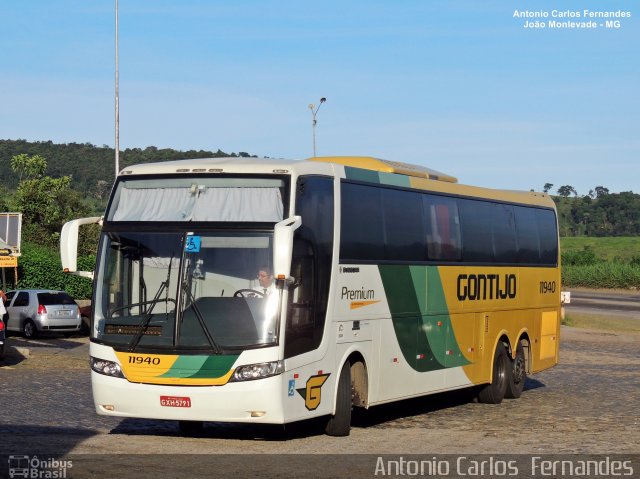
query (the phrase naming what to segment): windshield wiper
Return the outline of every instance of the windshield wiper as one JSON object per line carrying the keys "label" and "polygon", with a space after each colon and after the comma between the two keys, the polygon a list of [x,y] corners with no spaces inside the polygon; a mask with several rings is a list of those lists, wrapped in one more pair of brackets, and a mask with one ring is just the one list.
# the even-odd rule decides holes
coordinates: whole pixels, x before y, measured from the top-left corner
{"label": "windshield wiper", "polygon": [[191,306],[199,323],[202,328],[209,343],[213,351],[217,354],[222,354],[222,349],[217,343],[211,334],[207,326],[204,318],[199,307],[196,303],[193,295],[190,289],[185,288],[191,302],[190,306]]}
{"label": "windshield wiper", "polygon": [[157,303],[164,300],[160,300],[160,296],[166,287],[167,289],[170,282],[166,281],[161,284],[153,300],[149,301],[145,301],[144,303],[151,303],[151,306],[146,314],[141,321],[138,326],[138,331],[129,344],[129,352],[133,352],[139,343],[142,337],[146,331],[153,316],[153,311]]}
{"label": "windshield wiper", "polygon": [[[153,316],[153,311],[157,303],[161,301],[160,297],[165,288],[168,290],[170,282],[171,268],[173,258],[173,254],[172,254],[167,271],[167,278],[160,286],[152,301],[146,301],[143,303],[151,303],[151,306],[141,321],[138,326],[138,331],[129,344],[129,352],[133,352],[140,342],[150,323]],[[165,300],[165,302],[168,302],[168,291]]]}

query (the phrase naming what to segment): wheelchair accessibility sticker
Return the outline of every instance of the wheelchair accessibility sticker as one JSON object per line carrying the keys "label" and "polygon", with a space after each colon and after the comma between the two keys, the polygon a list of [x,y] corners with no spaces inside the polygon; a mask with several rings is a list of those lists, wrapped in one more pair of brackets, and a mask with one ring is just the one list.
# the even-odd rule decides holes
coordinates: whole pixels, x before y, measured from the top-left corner
{"label": "wheelchair accessibility sticker", "polygon": [[291,379],[288,383],[288,396],[290,397],[294,396],[295,392],[295,379]]}
{"label": "wheelchair accessibility sticker", "polygon": [[186,237],[185,248],[186,253],[196,253],[200,252],[201,244],[201,236],[189,235]]}

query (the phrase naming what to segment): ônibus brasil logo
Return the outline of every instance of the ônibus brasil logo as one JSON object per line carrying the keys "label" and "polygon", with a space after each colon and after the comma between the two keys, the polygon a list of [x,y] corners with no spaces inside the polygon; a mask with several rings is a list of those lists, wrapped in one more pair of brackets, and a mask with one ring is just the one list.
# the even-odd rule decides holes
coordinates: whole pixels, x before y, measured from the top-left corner
{"label": "\u00f4nibus brasil logo", "polygon": [[67,470],[73,467],[71,460],[64,460],[52,458],[41,459],[36,456],[31,457],[27,455],[10,455],[8,459],[9,477],[12,479],[17,477],[39,479],[63,479],[67,478]]}

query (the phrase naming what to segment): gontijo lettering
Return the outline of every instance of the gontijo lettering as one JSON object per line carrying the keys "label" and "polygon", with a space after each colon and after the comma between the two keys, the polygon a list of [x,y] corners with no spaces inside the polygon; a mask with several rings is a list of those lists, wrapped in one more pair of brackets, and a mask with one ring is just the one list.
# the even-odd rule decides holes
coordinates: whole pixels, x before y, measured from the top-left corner
{"label": "gontijo lettering", "polygon": [[457,280],[457,297],[459,301],[473,300],[514,299],[517,293],[517,279],[515,274],[506,274],[502,275],[494,274],[459,274]]}

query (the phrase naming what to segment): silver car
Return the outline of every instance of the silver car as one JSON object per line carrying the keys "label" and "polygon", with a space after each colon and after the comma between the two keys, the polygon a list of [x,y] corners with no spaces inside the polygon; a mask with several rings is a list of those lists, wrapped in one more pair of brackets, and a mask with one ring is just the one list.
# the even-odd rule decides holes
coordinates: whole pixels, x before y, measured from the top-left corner
{"label": "silver car", "polygon": [[7,331],[21,331],[26,338],[35,338],[39,333],[47,331],[52,332],[60,332],[69,335],[79,331],[81,326],[81,318],[78,305],[66,292],[49,290],[18,290],[8,292],[5,307],[7,311],[7,322],[6,327]]}

